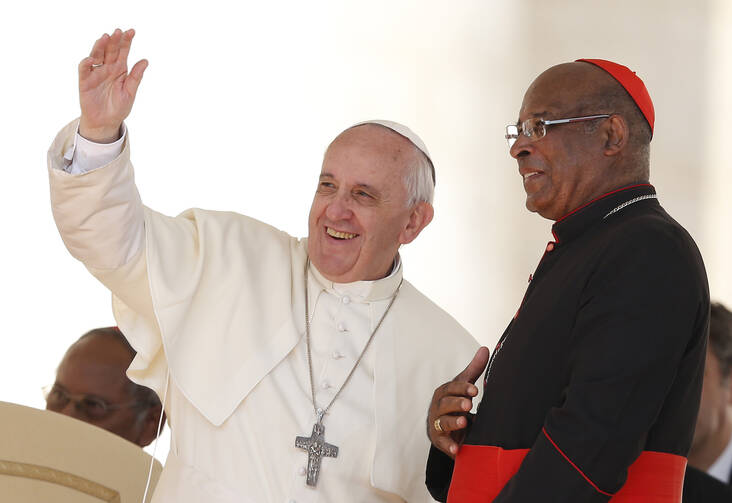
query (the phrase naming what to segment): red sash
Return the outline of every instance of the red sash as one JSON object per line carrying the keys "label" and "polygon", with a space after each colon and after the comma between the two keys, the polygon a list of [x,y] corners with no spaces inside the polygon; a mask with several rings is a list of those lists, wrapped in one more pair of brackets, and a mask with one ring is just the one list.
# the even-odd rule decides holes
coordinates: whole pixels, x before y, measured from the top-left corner
{"label": "red sash", "polygon": [[[512,476],[516,473],[529,449],[506,450],[492,446],[463,445],[457,455],[448,496],[448,503],[491,503]],[[636,461],[629,468],[626,483],[611,499],[611,503],[681,503],[684,476],[687,459],[681,456],[651,451],[643,451]]]}

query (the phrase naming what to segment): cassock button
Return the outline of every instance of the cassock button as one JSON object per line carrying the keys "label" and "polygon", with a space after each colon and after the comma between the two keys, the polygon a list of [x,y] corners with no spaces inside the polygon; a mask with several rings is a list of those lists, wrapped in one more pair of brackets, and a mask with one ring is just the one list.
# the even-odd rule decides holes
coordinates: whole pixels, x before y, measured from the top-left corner
{"label": "cassock button", "polygon": [[347,305],[348,304],[349,304],[351,300],[349,296],[343,296],[342,299],[342,303]]}
{"label": "cassock button", "polygon": [[329,389],[331,387],[329,382],[327,381],[322,381],[321,384],[321,388],[325,390],[325,389]]}
{"label": "cassock button", "polygon": [[332,358],[337,360],[338,359],[343,358],[344,355],[341,352],[337,351],[333,351],[332,356]]}
{"label": "cassock button", "polygon": [[339,322],[336,327],[338,331],[342,332],[346,331],[346,327],[344,323],[343,322]]}
{"label": "cassock button", "polygon": [[551,242],[547,244],[546,251],[549,252],[553,251],[555,245],[554,242]]}
{"label": "cassock button", "polygon": [[298,469],[298,473],[300,476],[304,476],[306,473],[306,467],[304,466],[300,466]]}

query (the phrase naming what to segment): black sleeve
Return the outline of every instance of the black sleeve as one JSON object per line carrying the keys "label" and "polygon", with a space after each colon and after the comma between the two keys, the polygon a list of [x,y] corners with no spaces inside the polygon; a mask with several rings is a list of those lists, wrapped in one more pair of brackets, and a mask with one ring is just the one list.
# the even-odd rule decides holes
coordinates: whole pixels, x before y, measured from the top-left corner
{"label": "black sleeve", "polygon": [[426,483],[428,490],[434,499],[440,502],[446,502],[454,466],[454,462],[451,458],[435,447],[431,445],[427,462],[426,473]]}
{"label": "black sleeve", "polygon": [[699,274],[700,261],[680,237],[648,228],[634,236],[625,236],[624,243],[607,251],[588,281],[581,299],[567,351],[569,355],[568,382],[561,405],[550,410],[540,433],[518,472],[501,491],[494,503],[514,503],[531,501],[605,503],[624,485],[629,467],[645,448],[650,431],[661,414],[666,399],[681,401],[685,417],[675,418],[681,424],[675,431],[685,438],[673,439],[686,456],[698,405],[706,340],[700,324],[706,324],[708,314],[708,292],[705,278]]}

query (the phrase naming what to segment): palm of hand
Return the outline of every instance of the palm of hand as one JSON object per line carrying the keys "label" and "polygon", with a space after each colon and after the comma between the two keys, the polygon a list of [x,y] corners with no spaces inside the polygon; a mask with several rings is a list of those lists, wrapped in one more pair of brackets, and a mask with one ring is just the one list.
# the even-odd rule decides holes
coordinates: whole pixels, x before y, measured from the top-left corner
{"label": "palm of hand", "polygon": [[108,140],[118,132],[122,123],[131,111],[135,98],[136,92],[147,64],[147,60],[140,60],[128,74],[127,59],[134,33],[132,29],[123,33],[118,29],[110,36],[106,34],[96,41],[89,57],[84,59],[79,66],[79,89],[81,112],[80,132],[94,140]]}
{"label": "palm of hand", "polygon": [[80,78],[79,85],[80,101],[82,112],[86,119],[89,127],[94,128],[102,127],[111,122],[121,122],[129,115],[135,97],[125,87],[125,81],[127,77],[127,66],[125,61],[118,61],[111,64],[106,64],[92,69],[90,73],[84,78]]}

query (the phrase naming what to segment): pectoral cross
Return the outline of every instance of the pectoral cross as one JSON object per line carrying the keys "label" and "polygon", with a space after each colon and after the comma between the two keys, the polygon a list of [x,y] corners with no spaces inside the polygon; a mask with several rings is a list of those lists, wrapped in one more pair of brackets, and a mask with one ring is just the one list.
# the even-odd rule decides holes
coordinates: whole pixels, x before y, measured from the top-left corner
{"label": "pectoral cross", "polygon": [[307,437],[297,436],[295,442],[296,447],[306,450],[308,454],[307,479],[306,480],[307,485],[315,487],[317,483],[323,456],[336,458],[338,454],[338,447],[325,442],[324,437],[324,427],[322,423],[322,414],[318,416],[318,421],[314,424],[311,436]]}

